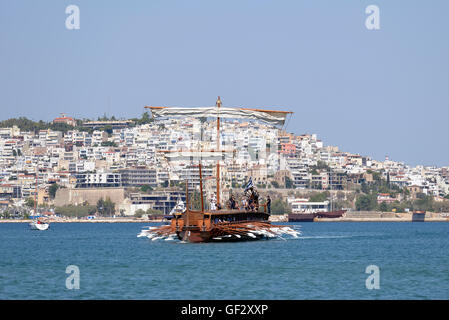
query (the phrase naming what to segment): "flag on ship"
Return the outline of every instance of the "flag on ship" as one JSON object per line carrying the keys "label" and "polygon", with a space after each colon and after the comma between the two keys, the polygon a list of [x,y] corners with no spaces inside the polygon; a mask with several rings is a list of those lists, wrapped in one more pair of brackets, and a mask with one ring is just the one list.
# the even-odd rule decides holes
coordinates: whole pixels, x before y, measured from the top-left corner
{"label": "flag on ship", "polygon": [[244,190],[245,192],[250,189],[250,188],[254,186],[252,181],[252,177],[250,177],[250,178],[247,185]]}

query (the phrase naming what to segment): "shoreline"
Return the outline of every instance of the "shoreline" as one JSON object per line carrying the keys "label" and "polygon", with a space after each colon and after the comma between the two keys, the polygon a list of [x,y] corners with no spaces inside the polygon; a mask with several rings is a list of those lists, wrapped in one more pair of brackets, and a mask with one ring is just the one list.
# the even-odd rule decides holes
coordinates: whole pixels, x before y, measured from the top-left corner
{"label": "shoreline", "polygon": [[[449,222],[449,217],[439,216],[426,216],[423,221],[413,221],[411,215],[403,215],[396,217],[351,217],[329,218],[315,218],[313,222]],[[130,218],[105,218],[101,219],[88,220],[68,219],[49,219],[49,223],[160,223],[164,221],[161,219],[149,220]],[[0,219],[0,223],[29,223],[33,221],[32,219]],[[288,215],[276,215],[270,217],[269,222],[288,222]]]}
{"label": "shoreline", "polygon": [[[51,223],[159,223],[163,221],[161,220],[145,220],[125,219],[108,219],[86,220],[78,220],[74,219],[66,220],[53,220],[49,219],[48,222]],[[32,219],[22,219],[12,220],[14,219],[9,220],[5,219],[6,220],[0,220],[0,223],[29,223],[33,221]]]}
{"label": "shoreline", "polygon": [[312,222],[449,222],[449,218],[427,218],[422,221],[414,221],[410,218],[355,218],[345,218],[341,217],[343,218],[317,218]]}

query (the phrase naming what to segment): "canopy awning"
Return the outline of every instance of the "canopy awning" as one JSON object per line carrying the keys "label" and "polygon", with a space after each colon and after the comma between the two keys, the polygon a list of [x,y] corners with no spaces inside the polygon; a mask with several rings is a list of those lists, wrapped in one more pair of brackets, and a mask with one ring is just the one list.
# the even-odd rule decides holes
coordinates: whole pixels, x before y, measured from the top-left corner
{"label": "canopy awning", "polygon": [[168,160],[196,160],[200,159],[205,160],[222,160],[224,156],[224,153],[218,152],[204,152],[198,151],[194,152],[190,151],[181,151],[177,152],[174,152],[166,153],[165,156]]}
{"label": "canopy awning", "polygon": [[274,125],[284,125],[287,115],[293,113],[289,111],[263,110],[257,109],[223,107],[194,107],[190,108],[172,107],[159,107],[145,106],[150,109],[154,118],[171,117],[214,117],[238,119],[248,119],[255,120]]}

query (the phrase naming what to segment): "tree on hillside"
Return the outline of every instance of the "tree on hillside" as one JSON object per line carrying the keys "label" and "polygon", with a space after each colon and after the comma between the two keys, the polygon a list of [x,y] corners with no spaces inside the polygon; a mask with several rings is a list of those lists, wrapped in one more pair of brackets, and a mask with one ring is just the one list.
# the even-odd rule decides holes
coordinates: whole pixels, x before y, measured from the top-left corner
{"label": "tree on hillside", "polygon": [[67,133],[67,131],[75,129],[74,128],[74,127],[65,123],[51,123],[49,126],[50,129],[54,131],[60,131],[64,133]]}
{"label": "tree on hillside", "polygon": [[329,198],[330,194],[329,191],[324,191],[326,192],[315,192],[310,196],[309,201],[312,202],[322,202]]}
{"label": "tree on hillside", "polygon": [[279,183],[276,181],[271,181],[271,185],[275,188],[279,188]]}
{"label": "tree on hillside", "polygon": [[50,186],[48,191],[49,193],[50,198],[53,199],[55,198],[56,193],[60,186],[57,184],[55,183]]}
{"label": "tree on hillside", "polygon": [[148,215],[163,215],[164,213],[162,211],[154,209],[148,208],[150,209],[147,209],[145,213]]}
{"label": "tree on hillside", "polygon": [[414,210],[418,210],[433,211],[434,200],[432,196],[431,195],[427,195],[423,193],[419,193],[416,195],[417,199],[413,202],[413,208]]}
{"label": "tree on hillside", "polygon": [[27,206],[31,208],[34,207],[35,203],[35,200],[31,197],[30,197],[26,199],[25,204]]}
{"label": "tree on hillside", "polygon": [[381,202],[379,205],[379,211],[384,212],[388,211],[388,206],[386,202]]}
{"label": "tree on hillside", "polygon": [[134,217],[139,218],[141,218],[145,212],[143,209],[137,209],[135,212]]}
{"label": "tree on hillside", "polygon": [[97,203],[97,212],[102,216],[112,216],[115,212],[115,205],[111,200],[108,196],[104,201],[103,198],[99,199]]}
{"label": "tree on hillside", "polygon": [[287,175],[285,178],[285,188],[289,189],[292,188],[293,188],[294,184],[293,186],[293,182]]}
{"label": "tree on hillside", "polygon": [[362,195],[357,198],[356,203],[356,207],[357,211],[370,211],[375,209],[377,205],[377,197],[373,194]]}
{"label": "tree on hillside", "polygon": [[101,141],[101,146],[110,147],[117,147],[117,144],[115,142],[111,141],[103,141],[102,143]]}
{"label": "tree on hillside", "polygon": [[149,192],[147,191],[151,191],[154,189],[149,185],[142,185],[140,188],[141,191],[145,193]]}
{"label": "tree on hillside", "polygon": [[145,112],[141,115],[143,116],[139,119],[137,119],[136,123],[139,125],[147,124],[153,122],[154,120],[154,119],[150,117],[148,112]]}
{"label": "tree on hillside", "polygon": [[85,217],[94,214],[97,208],[94,206],[86,205],[82,204],[84,205],[73,206],[75,205],[69,205],[55,208],[55,213],[62,216],[73,217],[78,217],[76,218]]}

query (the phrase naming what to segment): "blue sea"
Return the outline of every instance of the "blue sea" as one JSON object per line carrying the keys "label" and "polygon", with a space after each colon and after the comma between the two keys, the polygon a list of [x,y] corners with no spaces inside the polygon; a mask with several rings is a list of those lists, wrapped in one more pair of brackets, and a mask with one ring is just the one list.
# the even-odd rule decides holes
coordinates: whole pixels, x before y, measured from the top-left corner
{"label": "blue sea", "polygon": [[[302,233],[298,239],[256,241],[252,242],[196,244],[150,240],[146,238],[136,238],[139,231],[149,223],[53,223],[48,231],[32,231],[27,224],[17,223],[0,224],[0,299],[288,299],[449,299],[449,223],[373,223],[290,223]],[[66,280],[71,274],[65,271],[70,264],[79,268],[79,289],[67,289]],[[367,289],[366,279],[371,276],[365,269],[371,265],[378,266],[378,289]]]}

